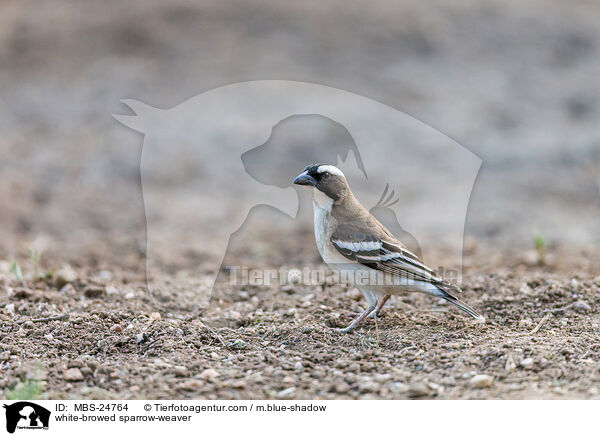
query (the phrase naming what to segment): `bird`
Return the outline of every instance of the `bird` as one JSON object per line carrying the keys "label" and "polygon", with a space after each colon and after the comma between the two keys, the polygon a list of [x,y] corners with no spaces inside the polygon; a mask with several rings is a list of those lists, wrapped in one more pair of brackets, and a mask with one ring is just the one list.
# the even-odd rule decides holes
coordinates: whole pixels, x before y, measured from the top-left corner
{"label": "bird", "polygon": [[468,305],[457,298],[454,294],[462,291],[459,287],[445,280],[426,265],[400,241],[366,209],[362,206],[353,194],[343,172],[334,165],[322,164],[315,164],[307,167],[293,180],[293,184],[311,187],[313,192],[314,229],[317,248],[324,262],[335,271],[343,273],[353,285],[358,288],[366,299],[368,306],[348,327],[340,330],[344,333],[352,333],[361,322],[370,314],[377,315],[390,296],[407,292],[419,292],[444,299],[476,319],[483,320],[483,316]]}

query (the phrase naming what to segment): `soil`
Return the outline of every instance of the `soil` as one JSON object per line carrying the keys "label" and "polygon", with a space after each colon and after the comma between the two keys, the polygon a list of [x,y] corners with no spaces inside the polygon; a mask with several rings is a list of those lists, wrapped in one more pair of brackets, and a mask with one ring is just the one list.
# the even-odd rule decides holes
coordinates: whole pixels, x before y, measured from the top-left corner
{"label": "soil", "polygon": [[[471,247],[475,251],[466,257],[463,298],[487,317],[483,324],[469,319],[455,309],[425,296],[409,295],[393,298],[377,321],[369,320],[352,335],[338,332],[365,301],[357,290],[334,284],[314,287],[302,285],[231,287],[219,280],[209,305],[200,309],[194,287],[172,289],[168,274],[152,296],[145,289],[144,271],[80,267],[31,284],[31,271],[24,267],[25,285],[7,271],[8,265],[2,263],[0,311],[0,387],[4,397],[20,392],[34,381],[39,398],[146,398],[257,399],[282,398],[309,399],[405,399],[410,398],[445,399],[598,398],[600,383],[600,270],[588,260],[599,253],[554,248],[541,266],[535,252],[517,253],[500,264],[480,249]],[[36,319],[68,313],[68,320],[31,322]],[[579,266],[577,275],[565,273],[572,261]],[[552,263],[558,258],[571,260],[560,266]]]}

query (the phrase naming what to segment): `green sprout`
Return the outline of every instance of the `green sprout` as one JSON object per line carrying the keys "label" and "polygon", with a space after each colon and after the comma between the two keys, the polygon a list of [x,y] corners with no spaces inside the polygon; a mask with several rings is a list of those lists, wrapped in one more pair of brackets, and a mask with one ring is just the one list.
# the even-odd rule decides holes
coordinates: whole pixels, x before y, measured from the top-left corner
{"label": "green sprout", "polygon": [[535,248],[538,254],[539,258],[541,264],[545,264],[547,251],[547,238],[543,235],[539,233],[534,236],[534,242]]}
{"label": "green sprout", "polygon": [[38,380],[25,380],[24,382],[20,382],[14,387],[7,392],[6,397],[9,400],[32,400],[39,399],[43,391],[42,383]]}
{"label": "green sprout", "polygon": [[24,282],[24,279],[21,268],[18,262],[17,261],[13,261],[12,265],[11,263],[10,271],[19,281]]}
{"label": "green sprout", "polygon": [[41,253],[34,249],[30,248],[29,250],[29,254],[33,265],[33,277],[34,281],[38,279],[38,272],[39,262],[41,257]]}

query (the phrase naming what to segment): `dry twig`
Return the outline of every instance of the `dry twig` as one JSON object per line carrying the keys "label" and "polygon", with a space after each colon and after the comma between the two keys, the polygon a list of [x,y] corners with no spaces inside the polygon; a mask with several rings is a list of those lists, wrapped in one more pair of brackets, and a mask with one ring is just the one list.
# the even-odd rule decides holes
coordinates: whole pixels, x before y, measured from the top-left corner
{"label": "dry twig", "polygon": [[537,325],[530,333],[530,335],[533,335],[537,333],[546,323],[552,316],[552,313],[548,313],[543,317]]}
{"label": "dry twig", "polygon": [[32,319],[20,320],[15,323],[20,325],[30,321],[34,323],[50,322],[52,321],[65,320],[69,318],[69,314],[65,314],[61,315],[42,318]]}

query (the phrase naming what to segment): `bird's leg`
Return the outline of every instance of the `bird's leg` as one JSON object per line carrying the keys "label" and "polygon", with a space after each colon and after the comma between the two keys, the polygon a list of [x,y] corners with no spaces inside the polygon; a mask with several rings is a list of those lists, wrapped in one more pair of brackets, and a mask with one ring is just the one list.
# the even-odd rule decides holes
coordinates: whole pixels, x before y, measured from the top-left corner
{"label": "bird's leg", "polygon": [[374,311],[370,314],[370,318],[374,319],[374,318],[378,316],[383,307],[389,299],[391,295],[387,294],[377,302],[377,305]]}
{"label": "bird's leg", "polygon": [[376,301],[374,301],[370,303],[368,308],[362,313],[347,327],[341,330],[342,333],[352,333],[359,323],[375,309],[376,305]]}

